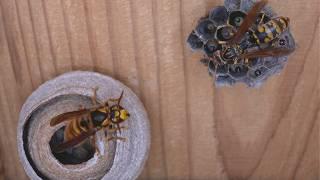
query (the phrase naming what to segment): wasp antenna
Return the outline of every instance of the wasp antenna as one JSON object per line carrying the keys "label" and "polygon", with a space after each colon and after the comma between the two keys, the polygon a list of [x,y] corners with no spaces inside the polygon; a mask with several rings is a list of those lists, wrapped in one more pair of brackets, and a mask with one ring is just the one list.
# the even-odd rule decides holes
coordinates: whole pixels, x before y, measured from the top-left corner
{"label": "wasp antenna", "polygon": [[118,100],[118,104],[117,102],[118,106],[120,105],[120,102],[123,96],[124,92],[124,90],[122,90],[122,92]]}
{"label": "wasp antenna", "polygon": [[106,137],[108,136],[108,132],[107,127],[105,130],[104,128],[104,133]]}

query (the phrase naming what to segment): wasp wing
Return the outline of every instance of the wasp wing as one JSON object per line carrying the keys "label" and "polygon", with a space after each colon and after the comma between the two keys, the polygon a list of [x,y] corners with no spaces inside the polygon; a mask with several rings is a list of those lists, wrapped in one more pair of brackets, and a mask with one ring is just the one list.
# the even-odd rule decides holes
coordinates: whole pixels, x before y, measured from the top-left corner
{"label": "wasp wing", "polygon": [[77,145],[82,142],[87,138],[95,134],[98,130],[99,129],[93,129],[86,132],[83,132],[79,135],[72,139],[62,143],[53,148],[53,151],[58,153],[63,151],[67,149]]}
{"label": "wasp wing", "polygon": [[262,0],[259,2],[255,3],[248,13],[247,14],[247,15],[238,29],[236,33],[233,38],[228,42],[232,44],[235,43],[239,43],[244,36],[245,34],[251,26],[255,23],[259,13],[264,7],[267,3],[267,0]]}
{"label": "wasp wing", "polygon": [[293,49],[276,48],[272,49],[268,49],[245,53],[240,56],[242,58],[248,58],[248,59],[252,58],[256,58],[271,57],[271,56],[274,57],[284,56],[289,54],[293,52],[295,50]]}
{"label": "wasp wing", "polygon": [[62,122],[70,120],[73,118],[82,116],[87,114],[91,112],[90,111],[89,109],[84,109],[82,110],[74,111],[65,113],[58,115],[51,120],[50,122],[50,126],[54,126],[61,123]]}

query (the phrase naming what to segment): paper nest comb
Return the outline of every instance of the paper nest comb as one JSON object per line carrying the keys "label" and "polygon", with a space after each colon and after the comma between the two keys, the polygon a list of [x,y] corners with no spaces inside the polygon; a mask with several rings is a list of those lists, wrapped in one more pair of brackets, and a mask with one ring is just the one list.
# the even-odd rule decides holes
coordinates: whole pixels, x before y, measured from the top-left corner
{"label": "paper nest comb", "polygon": [[[225,0],[224,6],[219,6],[212,9],[207,16],[200,19],[196,28],[192,31],[187,40],[188,45],[194,50],[201,51],[204,53],[204,58],[200,61],[207,66],[209,74],[214,77],[216,86],[230,86],[240,82],[244,83],[250,87],[259,87],[271,76],[280,72],[284,67],[288,59],[288,55],[276,57],[253,58],[246,62],[243,60],[231,63],[225,62],[218,65],[214,64],[212,58],[214,53],[220,50],[217,46],[222,46],[216,43],[218,41],[217,38],[220,32],[217,32],[217,27],[229,24],[234,27],[237,28],[235,24],[232,23],[234,19],[238,17],[245,18],[247,12],[249,11],[256,1],[248,0]],[[293,50],[295,49],[295,42],[289,28],[282,33],[279,37],[272,41],[273,48],[285,48]],[[260,13],[264,13],[268,20],[278,17],[269,6],[265,6]],[[250,45],[254,48],[258,47],[253,44]],[[260,47],[261,48],[270,48],[270,46]],[[247,36],[246,35],[241,42],[245,40]]]}

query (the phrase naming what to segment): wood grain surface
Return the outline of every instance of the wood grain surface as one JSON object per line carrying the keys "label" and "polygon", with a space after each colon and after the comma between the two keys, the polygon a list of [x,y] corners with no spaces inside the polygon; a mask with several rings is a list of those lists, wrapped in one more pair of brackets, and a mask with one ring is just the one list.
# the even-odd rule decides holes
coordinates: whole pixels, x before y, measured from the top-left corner
{"label": "wood grain surface", "polygon": [[151,121],[152,139],[150,157],[139,179],[298,179],[320,179],[319,154],[320,89],[319,68],[319,38],[320,5],[318,0],[284,0],[280,1],[270,0],[271,5],[277,13],[291,18],[291,29],[298,46],[282,73],[271,78],[259,89],[251,89],[240,84],[233,87],[215,88],[205,68],[199,62],[201,54],[192,52],[186,45],[185,41],[188,35],[196,25],[198,19],[203,16],[214,6],[223,4],[222,0],[0,0],[0,145],[0,179],[27,179],[18,158],[16,140],[16,127],[20,109],[27,97],[42,83],[60,74],[74,70],[86,70],[99,72],[113,77],[125,83],[141,98],[145,105]]}

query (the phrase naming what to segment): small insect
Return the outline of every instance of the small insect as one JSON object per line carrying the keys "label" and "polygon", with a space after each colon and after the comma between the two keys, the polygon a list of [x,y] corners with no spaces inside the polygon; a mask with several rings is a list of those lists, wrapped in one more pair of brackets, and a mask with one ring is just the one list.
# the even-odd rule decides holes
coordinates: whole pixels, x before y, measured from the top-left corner
{"label": "small insect", "polygon": [[[268,13],[263,10],[267,3],[267,0],[262,0],[253,4],[249,11],[245,12],[241,9],[236,9],[228,10],[227,5],[214,8],[206,18],[202,18],[193,32],[192,32],[187,41],[191,48],[195,50],[202,49],[205,53],[205,58],[201,62],[208,66],[210,75],[216,74],[216,84],[225,84],[231,85],[237,82],[243,82],[250,86],[255,86],[272,74],[278,72],[282,67],[287,58],[283,58],[293,52],[295,48],[295,43],[289,31],[289,18],[285,17],[273,17],[272,13]],[[240,2],[247,6],[246,0]],[[229,5],[234,7],[235,5]]]}
{"label": "small insect", "polygon": [[[53,118],[50,122],[50,126],[55,126],[60,123],[68,121],[64,131],[64,142],[54,147],[53,151],[58,153],[72,147],[78,146],[88,138],[91,138],[92,144],[98,152],[99,152],[95,145],[95,133],[101,130],[105,130],[105,135],[108,132],[112,132],[121,131],[121,129],[126,129],[126,127],[121,127],[120,124],[127,120],[130,116],[129,112],[125,108],[120,105],[121,100],[124,93],[123,90],[119,98],[115,99],[108,99],[105,103],[101,104],[97,101],[96,96],[98,88],[95,88],[93,95],[91,99],[94,106],[88,109],[81,108],[80,110],[76,111],[69,112],[61,114]],[[125,142],[126,138],[113,136],[106,139],[108,141],[117,139]],[[112,103],[114,105],[109,105]]]}
{"label": "small insect", "polygon": [[266,44],[277,38],[288,28],[289,24],[289,18],[280,17],[271,20],[264,24],[259,23],[255,31],[250,29],[254,24],[257,20],[259,13],[266,4],[268,0],[262,0],[254,5],[243,20],[241,15],[234,19],[236,25],[240,25],[237,30],[235,26],[222,26],[217,28],[216,38],[220,40],[220,43],[225,43],[220,54],[216,57],[227,63],[231,62],[232,63],[236,64],[238,60],[245,59],[262,57],[275,56],[283,56],[288,54],[292,52],[292,49],[281,49],[271,48],[264,50],[258,49],[257,51],[249,53],[246,49],[248,48],[248,41],[244,40],[247,32],[250,31],[248,38],[254,39],[254,45]]}

